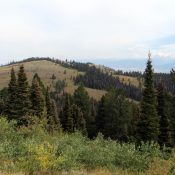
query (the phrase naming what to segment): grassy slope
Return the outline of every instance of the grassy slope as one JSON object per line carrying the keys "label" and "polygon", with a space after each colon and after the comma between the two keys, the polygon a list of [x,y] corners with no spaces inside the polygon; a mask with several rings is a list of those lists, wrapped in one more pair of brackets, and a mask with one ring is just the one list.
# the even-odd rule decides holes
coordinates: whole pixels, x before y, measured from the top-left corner
{"label": "grassy slope", "polygon": [[139,87],[139,82],[137,78],[123,75],[114,75],[115,77],[119,77],[119,80],[124,83],[128,85],[130,82],[131,84],[132,85],[138,87]]}
{"label": "grassy slope", "polygon": [[[32,79],[32,78],[35,73],[38,73],[45,85],[53,87],[53,83],[51,79],[50,79],[53,73],[56,77],[56,80],[66,80],[67,86],[65,90],[66,91],[72,94],[77,87],[77,86],[74,85],[73,80],[72,78],[75,77],[80,74],[83,74],[83,72],[80,72],[76,71],[78,70],[65,68],[58,64],[48,61],[31,61],[33,62],[28,62],[24,63],[24,65],[29,81],[30,84]],[[16,64],[14,65],[0,67],[0,89],[7,86],[10,78],[10,71],[13,66],[16,72],[17,72],[19,68],[19,64]],[[107,92],[105,91],[87,88],[86,89],[91,97],[93,97],[98,100]],[[65,71],[66,69],[66,73],[64,73]]]}
{"label": "grassy slope", "polygon": [[102,66],[100,65],[96,65],[97,68],[99,68],[104,72],[106,72],[110,74],[111,73],[112,73],[114,77],[118,77],[120,81],[121,82],[128,85],[129,83],[134,86],[139,87],[139,82],[138,78],[129,76],[121,75],[115,75],[115,71],[114,70],[107,67]]}

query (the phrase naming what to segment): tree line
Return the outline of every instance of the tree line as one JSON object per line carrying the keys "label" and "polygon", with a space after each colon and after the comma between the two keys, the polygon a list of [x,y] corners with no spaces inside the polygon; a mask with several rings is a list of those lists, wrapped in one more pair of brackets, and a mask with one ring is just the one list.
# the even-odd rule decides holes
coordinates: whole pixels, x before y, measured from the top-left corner
{"label": "tree line", "polygon": [[[34,74],[31,86],[29,85],[26,73],[23,65],[20,66],[18,73],[12,68],[11,72],[11,76],[8,88],[1,90],[0,95],[0,112],[7,117],[8,120],[16,120],[18,126],[29,125],[31,121],[31,116],[40,120],[45,119],[47,122],[46,129],[50,132],[57,130],[62,130],[65,132],[74,132],[78,130],[90,138],[94,138],[100,131],[106,138],[110,137],[112,139],[127,142],[135,142],[140,143],[141,141],[148,142],[152,141],[157,142],[161,145],[171,146],[175,146],[175,113],[174,109],[175,101],[175,96],[166,89],[163,79],[159,79],[159,84],[155,85],[154,74],[151,60],[149,57],[144,74],[144,87],[141,96],[141,101],[139,104],[128,99],[126,93],[122,88],[118,89],[114,86],[109,87],[107,93],[103,96],[99,102],[95,101],[92,97],[91,99],[81,82],[78,87],[72,95],[64,92],[65,85],[63,81],[58,81],[55,85],[55,91],[52,91],[44,85],[38,74]],[[171,74],[174,81],[175,73],[172,69]]]}
{"label": "tree line", "polygon": [[121,82],[118,77],[114,77],[113,75],[108,73],[109,72],[103,72],[99,69],[98,69],[94,66],[92,66],[88,68],[85,75],[78,75],[74,80],[75,84],[82,83],[87,87],[95,89],[106,90],[108,90],[112,88],[119,89],[123,89],[127,97],[131,98],[138,101],[141,99],[141,93],[140,89],[130,84],[128,85]]}
{"label": "tree line", "polygon": [[[92,88],[107,89],[109,89],[108,86],[109,83],[114,84],[111,86],[124,89],[127,95],[127,96],[133,99],[141,101],[141,92],[142,88],[141,87],[143,83],[144,77],[144,72],[136,71],[130,71],[114,70],[103,66],[104,71],[103,71],[99,68],[98,68],[91,63],[83,63],[74,61],[70,61],[66,60],[65,61],[53,58],[47,57],[33,57],[31,58],[25,59],[21,61],[13,61],[8,64],[8,65],[12,65],[17,63],[21,63],[35,61],[40,61],[44,60],[54,62],[52,63],[58,64],[64,67],[68,68],[72,68],[82,72],[84,72],[87,74],[83,75],[86,77],[81,76],[76,78],[75,81],[77,83],[83,81],[85,86]],[[154,73],[154,82],[156,87],[159,83],[160,78],[164,81],[164,85],[168,92],[169,90],[174,96],[175,94],[175,85],[172,80],[172,76],[171,73]],[[112,74],[115,75],[121,75],[133,77],[137,78],[139,82],[139,87],[132,86],[129,82],[129,85],[125,84],[122,82],[117,78],[112,77],[112,80],[111,78],[111,71],[113,72]],[[102,76],[106,77],[107,75],[108,82],[102,80],[101,78],[100,80],[96,78],[92,77],[91,73],[93,73],[98,74],[95,76]],[[95,82],[99,81],[101,85],[96,84],[92,85],[91,85],[87,79],[94,79],[94,83]]]}

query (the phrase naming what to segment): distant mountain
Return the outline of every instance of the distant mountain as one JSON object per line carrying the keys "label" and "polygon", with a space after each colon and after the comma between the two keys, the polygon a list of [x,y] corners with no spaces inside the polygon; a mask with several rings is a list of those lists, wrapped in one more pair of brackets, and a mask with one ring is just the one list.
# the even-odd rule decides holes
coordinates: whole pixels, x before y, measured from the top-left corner
{"label": "distant mountain", "polygon": [[[114,69],[117,70],[119,69],[125,71],[144,71],[145,67],[146,67],[146,63],[147,59],[146,59],[140,58],[142,59],[96,59],[86,60],[86,61],[95,63],[93,64],[98,64],[106,66]],[[169,73],[172,68],[175,68],[175,59],[161,58],[154,58],[152,59],[155,72],[162,72]]]}

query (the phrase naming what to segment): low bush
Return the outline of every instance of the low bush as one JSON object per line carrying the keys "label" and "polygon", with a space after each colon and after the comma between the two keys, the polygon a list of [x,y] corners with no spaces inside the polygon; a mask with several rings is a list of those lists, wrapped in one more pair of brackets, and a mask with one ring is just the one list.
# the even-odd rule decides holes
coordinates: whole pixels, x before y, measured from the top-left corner
{"label": "low bush", "polygon": [[[18,172],[32,173],[41,172],[49,172],[53,174],[54,172],[67,171],[91,170],[101,168],[112,171],[119,169],[121,170],[137,172],[146,172],[147,170],[152,168],[152,163],[156,161],[157,168],[159,166],[159,162],[166,162],[165,157],[167,158],[166,152],[160,150],[158,145],[154,143],[142,144],[138,147],[131,143],[119,143],[115,141],[104,139],[102,135],[100,134],[93,140],[88,139],[77,132],[72,134],[61,133],[63,132],[48,134],[41,123],[36,123],[28,127],[16,128],[16,124],[15,121],[8,122],[4,117],[0,117],[0,171],[13,173]],[[173,172],[175,156],[171,156],[169,160],[169,167]]]}

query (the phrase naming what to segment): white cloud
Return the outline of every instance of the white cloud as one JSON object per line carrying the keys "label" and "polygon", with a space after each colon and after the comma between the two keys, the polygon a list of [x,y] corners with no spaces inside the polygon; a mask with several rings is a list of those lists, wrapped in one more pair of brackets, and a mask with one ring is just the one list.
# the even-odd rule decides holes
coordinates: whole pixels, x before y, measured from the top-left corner
{"label": "white cloud", "polygon": [[[175,35],[175,15],[174,11],[175,1],[173,0],[120,0],[46,0],[20,0],[16,1],[12,0],[0,0],[1,5],[0,8],[0,59],[5,58],[12,58],[35,56],[48,56],[76,58],[124,58],[137,57],[135,58],[145,57],[148,49],[152,49],[152,42],[170,35]],[[166,47],[161,45],[156,48],[153,48],[154,55],[170,57],[175,57],[173,46],[168,46]]]}
{"label": "white cloud", "polygon": [[154,53],[156,57],[166,58],[171,59],[171,58],[175,58],[175,44],[167,44],[169,45],[165,45],[159,46],[161,47],[156,50],[154,50]]}

